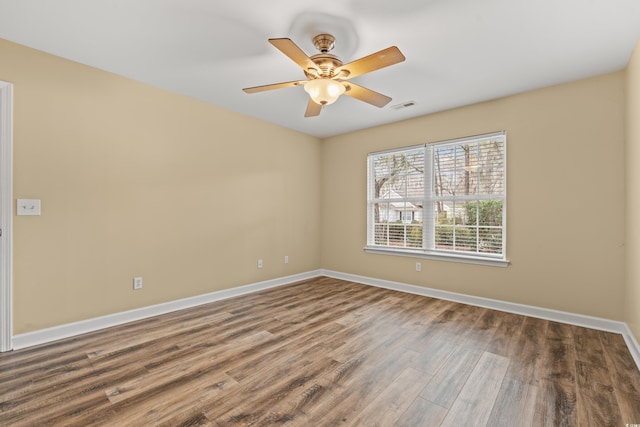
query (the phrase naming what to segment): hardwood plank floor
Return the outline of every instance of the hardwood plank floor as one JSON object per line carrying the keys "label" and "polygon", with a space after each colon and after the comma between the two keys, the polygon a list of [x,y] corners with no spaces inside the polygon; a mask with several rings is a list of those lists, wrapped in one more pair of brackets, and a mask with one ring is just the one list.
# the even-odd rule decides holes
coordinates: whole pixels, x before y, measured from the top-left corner
{"label": "hardwood plank floor", "polygon": [[0,426],[231,426],[262,425],[312,426],[591,426],[622,426],[640,423],[640,374],[621,336],[619,335],[323,277],[163,315],[28,349],[0,354]]}

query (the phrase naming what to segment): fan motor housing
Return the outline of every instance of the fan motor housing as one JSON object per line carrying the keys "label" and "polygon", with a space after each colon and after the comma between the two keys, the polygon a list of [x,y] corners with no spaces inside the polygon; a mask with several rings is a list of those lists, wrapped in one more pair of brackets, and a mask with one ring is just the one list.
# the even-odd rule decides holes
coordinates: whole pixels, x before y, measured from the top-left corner
{"label": "fan motor housing", "polygon": [[317,74],[317,70],[304,70],[307,77],[312,79],[317,78],[332,78],[336,76],[335,70],[343,65],[342,61],[336,56],[332,54],[326,53],[322,53],[311,56],[310,58],[318,67],[321,73]]}

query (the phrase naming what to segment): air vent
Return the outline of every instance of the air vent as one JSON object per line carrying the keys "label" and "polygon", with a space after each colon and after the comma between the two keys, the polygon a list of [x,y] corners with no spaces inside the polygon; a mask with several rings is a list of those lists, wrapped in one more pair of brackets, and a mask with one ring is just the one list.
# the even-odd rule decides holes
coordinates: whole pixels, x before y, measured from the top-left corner
{"label": "air vent", "polygon": [[390,107],[391,109],[398,110],[414,106],[417,103],[414,101],[409,101],[394,105]]}

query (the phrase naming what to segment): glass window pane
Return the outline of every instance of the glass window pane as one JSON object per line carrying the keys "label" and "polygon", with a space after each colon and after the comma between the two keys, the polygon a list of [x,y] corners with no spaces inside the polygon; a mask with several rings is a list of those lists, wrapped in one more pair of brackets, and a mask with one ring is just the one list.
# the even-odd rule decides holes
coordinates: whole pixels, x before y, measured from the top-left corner
{"label": "glass window pane", "polygon": [[455,227],[454,231],[455,243],[455,250],[459,251],[470,252],[477,252],[477,243],[478,241],[475,227]]}
{"label": "glass window pane", "polygon": [[404,247],[405,237],[405,228],[403,224],[394,223],[389,225],[389,245],[397,247]]}
{"label": "glass window pane", "polygon": [[376,224],[374,228],[374,244],[377,245],[384,245],[384,246],[388,245],[388,224]]}
{"label": "glass window pane", "polygon": [[479,227],[479,236],[480,240],[479,245],[479,251],[483,253],[502,254],[502,229],[497,227]]}
{"label": "glass window pane", "polygon": [[422,229],[423,231],[422,225],[416,224],[411,225],[407,226],[407,247],[416,248],[422,248]]}
{"label": "glass window pane", "polygon": [[445,250],[453,250],[453,226],[439,225],[435,225],[435,248]]}
{"label": "glass window pane", "polygon": [[493,139],[478,143],[477,156],[477,168],[478,194],[488,195],[495,194],[504,194],[504,174],[505,170],[504,163],[504,141]]}
{"label": "glass window pane", "polygon": [[455,217],[454,202],[450,201],[435,201],[436,220],[436,224],[453,224]]}
{"label": "glass window pane", "polygon": [[393,214],[390,209],[390,203],[375,203],[373,208],[374,220],[375,224],[381,223],[388,222],[390,218]]}
{"label": "glass window pane", "polygon": [[478,224],[482,226],[493,226],[502,227],[502,219],[503,205],[502,200],[483,200],[478,202]]}
{"label": "glass window pane", "polygon": [[433,191],[436,196],[448,196],[455,195],[456,180],[455,171],[455,148],[447,145],[442,147],[434,147],[433,154],[434,175],[433,182]]}

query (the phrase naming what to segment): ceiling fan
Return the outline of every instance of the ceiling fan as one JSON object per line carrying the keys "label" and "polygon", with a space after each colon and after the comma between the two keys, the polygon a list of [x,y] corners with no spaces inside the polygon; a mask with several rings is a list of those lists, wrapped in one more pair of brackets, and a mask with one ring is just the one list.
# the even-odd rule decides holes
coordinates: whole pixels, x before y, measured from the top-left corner
{"label": "ceiling fan", "polygon": [[304,86],[305,91],[309,93],[310,97],[304,117],[318,116],[324,106],[334,102],[343,94],[381,108],[391,101],[390,97],[350,82],[349,79],[404,61],[405,57],[397,47],[393,46],[354,61],[345,64],[336,56],[330,53],[335,44],[335,38],[329,34],[319,34],[313,38],[313,44],[321,53],[309,57],[290,38],[273,38],[268,41],[301,67],[306,75],[307,79],[246,88],[242,90],[248,94],[295,86]]}

